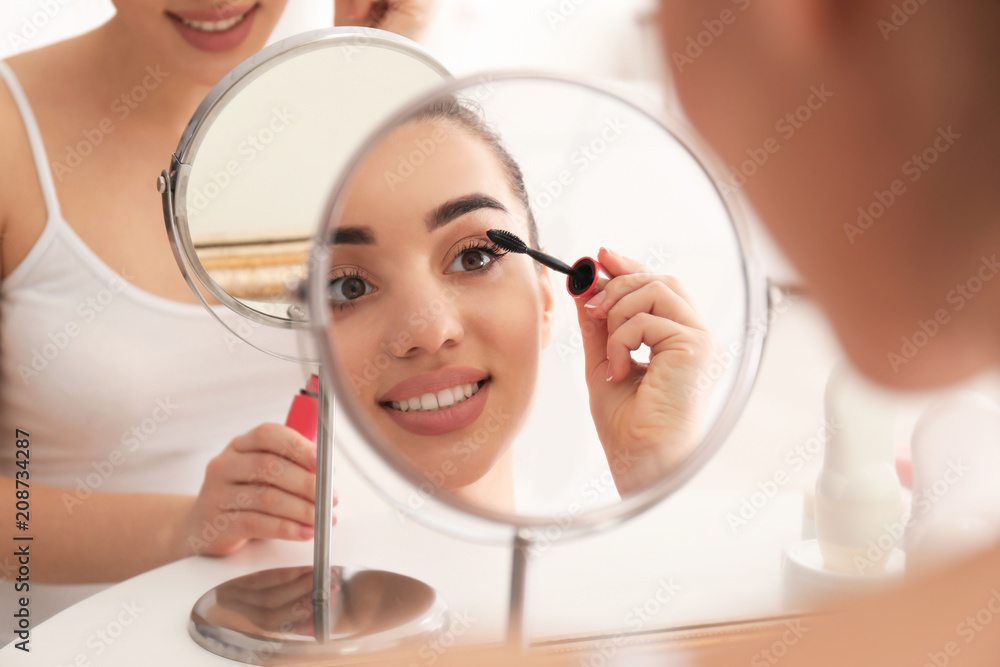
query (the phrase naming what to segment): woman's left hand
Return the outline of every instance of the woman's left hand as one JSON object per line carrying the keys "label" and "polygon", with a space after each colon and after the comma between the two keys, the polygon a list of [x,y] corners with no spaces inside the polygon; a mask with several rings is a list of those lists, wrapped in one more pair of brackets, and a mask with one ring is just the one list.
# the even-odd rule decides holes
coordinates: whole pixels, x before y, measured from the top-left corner
{"label": "woman's left hand", "polygon": [[423,40],[439,7],[439,0],[335,0],[335,26],[365,26],[390,31],[417,41]]}
{"label": "woman's left hand", "polygon": [[[706,370],[720,346],[706,327],[676,277],[653,275],[640,263],[602,248],[597,259],[612,278],[589,302],[577,301],[578,316],[582,333],[591,412],[620,496],[641,490],[676,466],[698,444],[713,383]],[[639,364],[629,354],[644,344],[650,348],[649,364]]]}

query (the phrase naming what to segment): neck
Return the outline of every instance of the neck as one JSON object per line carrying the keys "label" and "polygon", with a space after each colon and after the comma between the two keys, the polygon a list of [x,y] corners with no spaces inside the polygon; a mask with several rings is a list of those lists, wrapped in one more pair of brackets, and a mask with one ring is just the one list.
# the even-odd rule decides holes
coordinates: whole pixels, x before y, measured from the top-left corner
{"label": "neck", "polygon": [[128,117],[143,119],[145,125],[166,129],[178,136],[203,99],[211,89],[211,85],[193,80],[143,43],[137,36],[127,30],[116,16],[102,26],[80,37],[76,45],[78,56],[75,69],[80,74],[76,78],[81,87],[79,99],[87,99],[98,108],[111,109],[119,118]]}

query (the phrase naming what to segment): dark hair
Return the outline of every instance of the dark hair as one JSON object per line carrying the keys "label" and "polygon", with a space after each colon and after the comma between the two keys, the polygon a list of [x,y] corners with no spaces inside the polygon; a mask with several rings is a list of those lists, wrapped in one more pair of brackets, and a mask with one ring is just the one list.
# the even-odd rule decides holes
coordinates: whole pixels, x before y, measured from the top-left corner
{"label": "dark hair", "polygon": [[495,154],[506,174],[509,185],[524,207],[529,235],[528,244],[533,248],[539,248],[537,225],[533,215],[521,168],[502,144],[499,134],[486,124],[471,102],[451,96],[434,101],[416,112],[409,118],[409,123],[424,120],[439,120],[452,123],[470,132],[485,142]]}

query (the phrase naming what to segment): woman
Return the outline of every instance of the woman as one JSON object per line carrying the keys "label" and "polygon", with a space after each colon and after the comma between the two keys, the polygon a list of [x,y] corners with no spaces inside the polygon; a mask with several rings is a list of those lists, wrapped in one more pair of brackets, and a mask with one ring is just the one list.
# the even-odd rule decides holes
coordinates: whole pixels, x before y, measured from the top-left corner
{"label": "woman", "polygon": [[[512,440],[526,420],[534,392],[541,353],[551,340],[555,298],[547,270],[524,254],[506,254],[487,238],[487,229],[506,229],[538,248],[537,232],[520,168],[477,114],[453,99],[432,104],[395,130],[369,155],[348,188],[342,214],[331,231],[330,307],[332,312],[331,341],[360,407],[372,424],[426,479],[495,510],[513,510]],[[708,392],[689,392],[717,346],[675,278],[651,275],[641,264],[602,248],[597,258],[613,277],[601,292],[577,307],[585,351],[585,370],[593,418],[619,493],[625,495],[643,489],[680,461],[701,438]],[[436,146],[409,178],[386,178],[415,146]],[[629,354],[643,343],[650,347],[649,365],[635,363]]]}
{"label": "woman", "polygon": [[[225,555],[258,538],[308,540],[313,535],[315,446],[292,430],[263,420],[281,421],[302,380],[299,369],[266,357],[228,338],[183,282],[163,231],[162,213],[153,186],[201,99],[224,74],[262,47],[284,8],[285,0],[220,3],[162,0],[116,0],[116,15],[94,31],[52,46],[21,54],[0,65],[4,82],[0,91],[0,227],[2,272],[0,427],[19,436],[0,444],[0,495],[14,499],[17,482],[30,484],[30,533],[39,547],[32,550],[31,584],[117,581],[193,553]],[[360,0],[339,3],[339,23],[363,22],[374,12],[383,27],[417,35],[427,26],[435,1],[385,3]],[[16,533],[13,502],[2,502],[4,540]],[[45,616],[37,589],[32,590],[34,619]]]}
{"label": "woman", "polygon": [[[762,145],[780,147],[743,187],[831,320],[848,355],[860,370],[883,385],[910,390],[947,386],[997,366],[1000,361],[1000,262],[1000,188],[996,188],[1000,125],[997,120],[1000,7],[997,3],[806,0],[781,1],[671,0],[660,3],[660,24],[667,62],[673,68],[681,100],[695,124],[728,164],[737,164]],[[931,577],[911,582],[900,590],[862,600],[842,613],[804,620],[805,635],[792,647],[778,634],[729,653],[712,664],[851,665],[996,665],[1000,647],[996,616],[1000,548],[995,547]],[[689,64],[684,50],[709,24],[723,31]],[[776,122],[796,132],[781,144],[761,143],[781,135]]]}

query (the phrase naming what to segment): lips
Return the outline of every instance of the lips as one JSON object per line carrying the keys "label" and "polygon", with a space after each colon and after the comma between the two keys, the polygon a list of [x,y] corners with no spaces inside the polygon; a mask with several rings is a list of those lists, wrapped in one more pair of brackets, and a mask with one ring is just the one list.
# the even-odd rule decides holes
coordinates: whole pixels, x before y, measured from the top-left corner
{"label": "lips", "polygon": [[476,369],[455,367],[412,377],[394,386],[380,398],[379,405],[395,423],[408,432],[418,435],[439,435],[461,429],[475,422],[483,411],[489,394],[491,379],[485,372]]}
{"label": "lips", "polygon": [[258,4],[236,5],[207,10],[192,10],[180,12],[167,12],[167,16],[180,34],[189,44],[203,51],[216,52],[231,50],[240,46],[249,35]]}
{"label": "lips", "polygon": [[389,407],[403,412],[434,411],[448,408],[468,400],[477,393],[481,387],[481,383],[469,383],[443,389],[436,392],[429,392],[398,401],[390,402]]}

